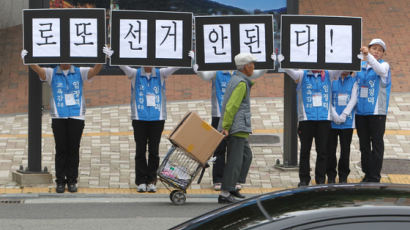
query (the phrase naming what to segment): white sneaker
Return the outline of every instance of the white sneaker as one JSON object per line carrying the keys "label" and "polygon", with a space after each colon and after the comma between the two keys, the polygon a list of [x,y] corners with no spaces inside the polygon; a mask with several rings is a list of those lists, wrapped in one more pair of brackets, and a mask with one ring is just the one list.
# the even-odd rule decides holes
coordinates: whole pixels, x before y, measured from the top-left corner
{"label": "white sneaker", "polygon": [[213,187],[215,191],[220,191],[221,189],[221,185],[223,184],[219,183],[215,183]]}
{"label": "white sneaker", "polygon": [[237,183],[235,187],[236,190],[241,190],[242,189],[242,185],[238,183]]}
{"label": "white sneaker", "polygon": [[137,187],[137,191],[140,192],[146,192],[147,191],[147,187],[146,184],[139,184]]}
{"label": "white sneaker", "polygon": [[152,184],[148,184],[147,189],[148,192],[156,192],[157,191],[156,186],[157,185]]}

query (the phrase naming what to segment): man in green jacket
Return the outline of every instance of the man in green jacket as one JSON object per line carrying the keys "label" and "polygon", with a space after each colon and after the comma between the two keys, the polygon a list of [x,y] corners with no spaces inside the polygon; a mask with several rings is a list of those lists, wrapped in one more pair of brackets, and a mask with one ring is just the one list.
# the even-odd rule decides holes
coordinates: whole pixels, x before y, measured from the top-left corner
{"label": "man in green jacket", "polygon": [[236,183],[244,183],[250,167],[252,159],[252,153],[248,141],[248,135],[252,132],[251,123],[250,94],[250,90],[253,84],[249,78],[252,76],[254,69],[254,63],[257,59],[249,53],[241,53],[235,56],[235,64],[238,70],[232,77],[228,85],[224,96],[220,122],[219,123],[219,130],[226,136],[228,144],[227,147],[227,160],[223,175],[221,192],[218,198],[218,203],[233,203],[237,201],[234,197],[241,198],[246,198],[235,189]]}

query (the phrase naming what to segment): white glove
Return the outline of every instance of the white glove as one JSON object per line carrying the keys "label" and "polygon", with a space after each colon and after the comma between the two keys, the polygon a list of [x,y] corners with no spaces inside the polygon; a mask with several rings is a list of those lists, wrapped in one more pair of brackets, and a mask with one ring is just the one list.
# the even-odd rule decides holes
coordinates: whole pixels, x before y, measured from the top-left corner
{"label": "white glove", "polygon": [[346,120],[347,115],[344,113],[342,113],[339,117],[339,121],[342,123],[344,123]]}
{"label": "white glove", "polygon": [[194,64],[193,66],[193,70],[196,74],[198,72],[198,68],[199,68],[198,64]]}
{"label": "white glove", "polygon": [[339,124],[343,123],[340,121],[340,119],[339,115],[333,115],[332,118],[333,122],[339,125]]}
{"label": "white glove", "polygon": [[278,62],[280,63],[285,59],[283,55],[281,54],[279,54],[277,58],[278,58]]}
{"label": "white glove", "polygon": [[21,51],[21,59],[24,61],[25,56],[28,54],[28,51],[24,49]]}
{"label": "white glove", "polygon": [[215,157],[211,157],[208,161],[208,163],[212,163],[216,161],[217,157],[213,156]]}
{"label": "white glove", "polygon": [[110,58],[111,58],[111,57],[114,52],[111,48],[109,48],[105,45],[103,48],[103,53],[106,54],[107,57]]}
{"label": "white glove", "polygon": [[357,58],[363,60],[364,58],[363,54],[361,53],[360,52],[357,56]]}
{"label": "white glove", "polygon": [[271,58],[275,63],[276,59],[276,54],[274,52],[271,56]]}
{"label": "white glove", "polygon": [[190,50],[192,51],[189,51],[188,56],[192,59],[196,58],[195,57],[194,51]]}

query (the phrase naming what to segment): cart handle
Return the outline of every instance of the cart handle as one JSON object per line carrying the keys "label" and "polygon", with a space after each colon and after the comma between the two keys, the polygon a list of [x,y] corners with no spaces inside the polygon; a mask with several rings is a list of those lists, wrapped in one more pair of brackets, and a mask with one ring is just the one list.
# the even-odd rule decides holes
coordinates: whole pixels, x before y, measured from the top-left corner
{"label": "cart handle", "polygon": [[199,185],[203,177],[204,173],[207,167],[208,169],[209,165],[208,163],[204,166],[206,167],[203,167],[200,175],[197,182]]}

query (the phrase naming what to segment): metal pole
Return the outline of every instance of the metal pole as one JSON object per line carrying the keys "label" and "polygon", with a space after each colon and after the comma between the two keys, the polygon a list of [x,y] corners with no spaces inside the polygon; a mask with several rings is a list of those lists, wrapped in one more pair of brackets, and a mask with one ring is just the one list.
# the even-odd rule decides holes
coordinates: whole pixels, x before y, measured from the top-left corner
{"label": "metal pole", "polygon": [[[28,167],[27,172],[41,172],[41,157],[42,131],[41,127],[42,123],[42,84],[37,75],[34,71],[29,68],[29,83],[28,106]],[[29,0],[29,9],[44,8],[49,8],[49,0]]]}
{"label": "metal pole", "polygon": [[[285,73],[284,80],[284,124],[283,147],[284,151],[283,158],[283,167],[288,168],[297,167],[298,163],[297,156],[298,139],[297,141],[297,119],[296,96],[296,85],[294,81]],[[287,0],[287,14],[298,14],[299,0]]]}

